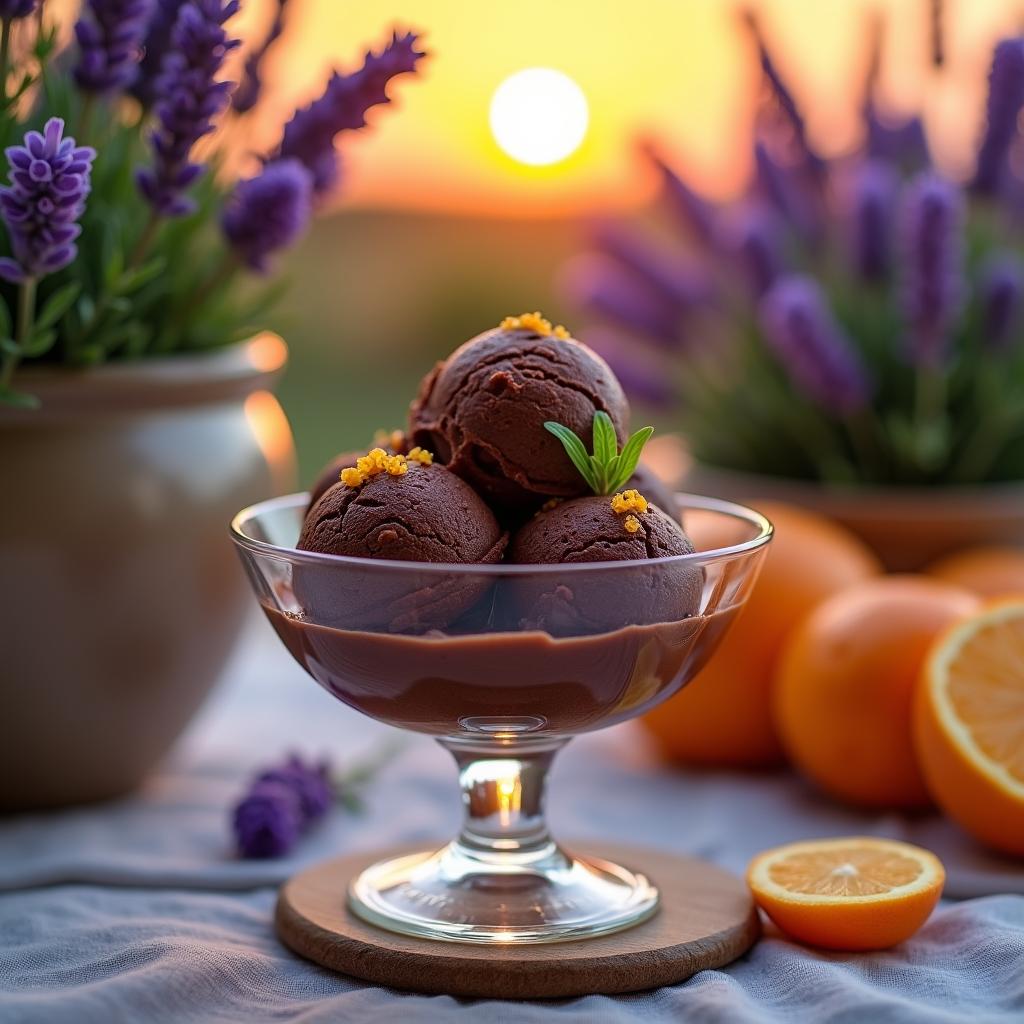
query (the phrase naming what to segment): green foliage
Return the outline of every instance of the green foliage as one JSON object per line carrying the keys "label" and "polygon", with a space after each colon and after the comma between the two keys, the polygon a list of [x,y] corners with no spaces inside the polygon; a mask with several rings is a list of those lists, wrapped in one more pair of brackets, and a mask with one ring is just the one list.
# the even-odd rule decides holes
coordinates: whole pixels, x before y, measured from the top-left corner
{"label": "green foliage", "polygon": [[620,490],[635,472],[643,447],[654,432],[652,427],[641,428],[630,437],[620,452],[614,426],[608,414],[600,410],[595,413],[592,430],[594,454],[589,454],[581,439],[571,430],[563,425],[552,421],[545,422],[544,427],[560,440],[573,464],[596,495],[606,495]]}
{"label": "green foliage", "polygon": [[695,324],[693,330],[715,340],[707,346],[694,345],[681,373],[681,425],[695,456],[706,464],[738,471],[846,485],[940,484],[959,485],[1024,479],[1024,337],[1013,338],[1000,352],[986,346],[977,289],[982,265],[994,251],[1021,252],[1019,227],[995,207],[976,201],[968,208],[965,293],[970,297],[950,341],[948,360],[933,374],[914,366],[908,355],[899,277],[881,284],[867,284],[852,276],[839,238],[811,268],[798,254],[791,261],[816,277],[826,294],[833,313],[866,366],[875,391],[869,409],[845,418],[817,405],[795,387],[766,344],[753,309],[741,291],[727,292],[722,306],[729,311],[724,333],[722,321]]}
{"label": "green foliage", "polygon": [[[12,69],[0,107],[0,147],[20,143],[28,129],[41,129],[50,116],[64,119],[67,134],[97,150],[76,259],[69,267],[40,281],[35,297],[19,295],[25,288],[0,282],[0,401],[29,407],[35,400],[15,390],[11,382],[15,365],[41,361],[82,368],[112,361],[206,350],[240,341],[261,327],[268,310],[284,289],[281,281],[266,285],[244,276],[220,233],[219,220],[229,191],[215,155],[190,194],[198,206],[192,215],[171,220],[156,220],[134,184],[135,169],[150,163],[148,114],[133,100],[119,96],[109,103],[83,97],[74,87],[65,58],[54,60],[56,29],[44,31],[23,58],[29,67]],[[18,338],[19,307],[32,299],[31,334]],[[6,232],[0,230],[0,254],[10,254]]]}

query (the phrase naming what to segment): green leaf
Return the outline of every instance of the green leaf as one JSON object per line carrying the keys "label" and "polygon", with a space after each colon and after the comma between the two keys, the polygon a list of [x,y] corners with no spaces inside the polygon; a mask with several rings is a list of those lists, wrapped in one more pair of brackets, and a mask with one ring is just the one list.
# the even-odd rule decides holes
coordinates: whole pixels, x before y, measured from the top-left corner
{"label": "green leaf", "polygon": [[54,326],[68,310],[78,297],[82,287],[78,281],[72,281],[60,287],[48,297],[36,318],[36,328],[49,328]]}
{"label": "green leaf", "polygon": [[579,437],[571,430],[563,425],[553,421],[548,421],[543,425],[546,429],[560,440],[570,459],[588,485],[597,493],[598,486],[591,457]]}
{"label": "green leaf", "polygon": [[0,352],[12,356],[21,358],[21,349],[15,340],[9,337],[0,337]]}
{"label": "green leaf", "polygon": [[103,281],[105,288],[116,291],[124,273],[124,252],[122,247],[112,240],[109,255],[104,263],[103,276]]}
{"label": "green leaf", "polygon": [[610,481],[610,490],[615,491],[621,488],[634,473],[639,462],[640,456],[645,445],[654,432],[654,427],[647,426],[635,432],[627,441],[617,459],[614,477]]}
{"label": "green leaf", "polygon": [[12,335],[12,325],[9,310],[6,302],[0,297],[0,336],[7,338]]}
{"label": "green leaf", "polygon": [[53,347],[57,337],[57,332],[53,328],[40,330],[37,328],[23,347],[23,356],[30,358],[37,357],[46,353]]}
{"label": "green leaf", "polygon": [[140,267],[122,273],[112,289],[119,295],[127,295],[141,288],[159,275],[165,269],[166,261],[161,257],[157,257]]}
{"label": "green leaf", "polygon": [[617,457],[618,449],[618,442],[613,423],[606,412],[599,410],[594,414],[593,427],[593,457],[601,467],[606,467]]}

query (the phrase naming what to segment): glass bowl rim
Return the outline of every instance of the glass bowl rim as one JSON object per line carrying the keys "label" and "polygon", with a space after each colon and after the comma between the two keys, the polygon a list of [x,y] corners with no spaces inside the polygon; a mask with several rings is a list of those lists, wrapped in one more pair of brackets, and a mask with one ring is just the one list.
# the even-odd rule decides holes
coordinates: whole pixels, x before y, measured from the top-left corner
{"label": "glass bowl rim", "polygon": [[564,575],[592,571],[612,572],[636,567],[700,565],[742,557],[764,547],[773,535],[774,527],[767,517],[753,509],[735,502],[683,492],[675,493],[684,511],[688,508],[720,513],[745,521],[757,529],[756,536],[737,544],[680,555],[673,555],[639,561],[609,561],[550,563],[445,563],[363,558],[300,550],[254,539],[244,532],[243,524],[276,509],[308,505],[309,492],[296,492],[255,503],[240,510],[231,520],[229,529],[233,541],[240,547],[256,554],[291,563],[357,568],[363,571],[393,571],[494,576],[552,574]]}

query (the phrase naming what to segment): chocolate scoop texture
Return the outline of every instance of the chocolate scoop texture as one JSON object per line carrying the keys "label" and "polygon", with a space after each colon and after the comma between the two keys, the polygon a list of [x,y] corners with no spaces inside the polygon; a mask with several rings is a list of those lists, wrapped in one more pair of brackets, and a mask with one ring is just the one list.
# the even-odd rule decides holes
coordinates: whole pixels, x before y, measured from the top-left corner
{"label": "chocolate scoop texture", "polygon": [[[310,509],[328,489],[339,482],[341,470],[355,466],[358,459],[364,455],[364,450],[341,452],[330,460],[318,473],[310,490]],[[384,431],[377,431],[375,446],[385,449],[389,454],[406,454],[408,447],[404,432],[400,430]]]}
{"label": "chocolate scoop texture", "polygon": [[[359,558],[431,563],[492,563],[500,560],[507,541],[492,512],[466,482],[433,461],[430,453],[414,446],[407,455],[391,454],[378,447],[341,472],[341,481],[329,488],[308,512],[297,545],[301,550]],[[304,566],[293,587],[304,609],[315,603],[315,620],[344,628],[415,632],[446,627],[480,597],[488,583],[435,572],[417,575],[413,570],[397,570],[393,573],[363,571],[354,563],[350,572],[339,572],[336,567]]]}
{"label": "chocolate scoop texture", "polygon": [[674,621],[699,612],[704,576],[702,568],[688,564],[644,565],[653,559],[694,553],[693,545],[676,520],[647,501],[637,489],[616,490],[632,477],[644,444],[654,431],[648,427],[636,432],[619,452],[612,427],[599,412],[593,422],[594,451],[590,454],[580,438],[561,424],[551,423],[546,428],[563,442],[569,457],[593,491],[594,495],[549,504],[516,532],[509,549],[509,561],[527,564],[637,561],[636,570],[616,573],[614,584],[609,575],[590,571],[526,579],[514,590],[522,624],[528,628],[543,629],[555,635],[573,635],[611,630],[631,624]]}
{"label": "chocolate scoop texture", "polygon": [[594,414],[599,411],[608,417],[618,438],[624,438],[629,415],[628,403],[615,375],[600,356],[536,313],[507,318],[499,327],[466,342],[424,379],[410,410],[410,442],[432,450],[440,461],[471,484],[506,521],[522,520],[552,496],[567,498],[585,494],[587,487],[556,437],[544,430],[545,421],[561,422],[589,443]]}

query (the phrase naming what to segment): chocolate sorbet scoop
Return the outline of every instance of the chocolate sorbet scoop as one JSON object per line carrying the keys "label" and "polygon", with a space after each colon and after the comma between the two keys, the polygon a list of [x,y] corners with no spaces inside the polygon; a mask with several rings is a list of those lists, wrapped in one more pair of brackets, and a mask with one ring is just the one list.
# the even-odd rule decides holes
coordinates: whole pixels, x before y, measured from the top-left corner
{"label": "chocolate sorbet scoop", "polygon": [[[582,439],[562,423],[546,422],[545,429],[559,440],[579,476],[595,495],[547,505],[515,534],[509,549],[509,561],[530,564],[557,564],[620,561],[646,562],[670,556],[691,554],[695,549],[674,516],[663,511],[627,483],[634,479],[642,449],[654,430],[648,426],[634,433],[620,450],[612,423],[605,413],[598,411],[592,420],[593,453],[589,453]],[[676,621],[699,613],[704,580],[702,568],[688,564],[638,565],[635,572],[624,573],[611,593],[601,576],[583,572],[551,574],[550,581],[534,576],[513,589],[515,609],[524,628],[540,628],[554,635],[572,635],[608,631],[636,623]]]}
{"label": "chocolate sorbet scoop", "polygon": [[[329,461],[319,472],[310,490],[310,498],[309,507],[311,508],[328,489],[339,482],[341,470],[355,466],[358,459],[364,455],[364,451],[341,452]],[[383,435],[375,442],[391,454],[405,454],[408,449],[404,433],[398,430],[387,432],[378,432]]]}
{"label": "chocolate sorbet scoop", "polygon": [[[417,462],[415,449],[407,458],[377,449],[366,458],[382,467],[358,482],[359,470],[351,470],[351,483],[341,482],[329,488],[308,512],[297,545],[302,550],[360,558],[435,563],[488,563],[500,560],[507,541],[489,508],[466,483],[442,466]],[[437,573],[424,573],[411,590],[408,573],[396,573],[394,582],[381,572],[361,573],[356,566],[339,589],[338,578],[309,565],[294,581],[295,594],[305,608],[315,608],[317,620],[349,629],[416,632],[445,628],[482,596],[487,584]]]}
{"label": "chocolate sorbet scoop", "polygon": [[[515,589],[518,616],[525,628],[538,628],[555,635],[577,635],[609,631],[634,623],[671,622],[694,615],[699,611],[704,580],[702,568],[690,564],[646,567],[638,563],[635,573],[626,574],[613,590],[599,574],[588,579],[588,573],[552,574],[550,583],[533,577]],[[515,534],[509,549],[510,562],[563,564],[584,562],[643,561],[694,552],[694,547],[680,526],[660,509],[646,503],[636,491],[628,491],[618,499],[624,511],[616,512],[609,496],[593,496],[569,500],[536,515]]]}
{"label": "chocolate sorbet scoop", "polygon": [[550,419],[566,425],[588,443],[595,410],[607,412],[620,440],[624,438],[629,414],[628,403],[616,378],[600,356],[536,314],[507,319],[499,328],[483,333],[460,347],[424,379],[410,410],[410,441],[434,451],[439,460],[478,489],[504,519],[516,519],[538,508],[548,496],[571,497],[585,493],[585,486],[559,442],[542,428]]}

